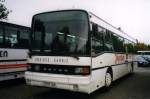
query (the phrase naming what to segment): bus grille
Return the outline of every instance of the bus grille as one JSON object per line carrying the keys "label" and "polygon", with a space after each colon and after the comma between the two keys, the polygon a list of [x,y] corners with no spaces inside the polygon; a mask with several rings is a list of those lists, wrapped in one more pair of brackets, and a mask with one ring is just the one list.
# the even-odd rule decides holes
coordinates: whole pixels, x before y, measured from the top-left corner
{"label": "bus grille", "polygon": [[89,75],[90,73],[90,66],[73,66],[59,65],[54,65],[40,64],[29,64],[27,72],[28,71],[34,72],[45,73],[58,74],[73,75],[83,75],[82,71],[81,73],[80,71],[82,68],[86,68],[87,70],[86,74],[85,72],[84,75]]}

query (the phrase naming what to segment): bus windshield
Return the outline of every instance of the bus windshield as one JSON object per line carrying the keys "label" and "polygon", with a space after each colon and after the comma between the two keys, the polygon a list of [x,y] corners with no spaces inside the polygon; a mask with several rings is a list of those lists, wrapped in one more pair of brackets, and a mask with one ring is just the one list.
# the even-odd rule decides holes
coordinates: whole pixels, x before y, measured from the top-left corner
{"label": "bus windshield", "polygon": [[48,53],[52,55],[79,55],[83,56],[85,55],[89,55],[89,50],[88,29],[88,15],[86,12],[82,11],[57,11],[55,12],[49,12],[36,15],[33,17],[32,32],[32,36],[31,45],[32,43],[31,52],[33,52]]}
{"label": "bus windshield", "polygon": [[138,51],[138,55],[150,55],[150,51]]}

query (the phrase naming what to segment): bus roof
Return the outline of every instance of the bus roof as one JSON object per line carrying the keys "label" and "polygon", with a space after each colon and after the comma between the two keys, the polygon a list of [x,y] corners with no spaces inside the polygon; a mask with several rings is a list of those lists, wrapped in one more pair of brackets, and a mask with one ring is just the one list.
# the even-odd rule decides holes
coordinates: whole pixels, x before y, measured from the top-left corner
{"label": "bus roof", "polygon": [[150,52],[150,50],[145,50],[147,51],[136,51],[138,52],[142,52],[140,53],[145,52]]}
{"label": "bus roof", "polygon": [[101,18],[90,12],[88,12],[91,17],[91,21],[103,27],[104,28],[105,28],[111,31],[112,32],[113,32],[118,35],[131,41],[135,43],[136,43],[136,39],[132,37],[120,29],[114,26]]}
{"label": "bus roof", "polygon": [[0,21],[0,25],[4,25],[16,27],[26,28],[30,29],[30,27],[25,26],[12,23],[11,23]]}

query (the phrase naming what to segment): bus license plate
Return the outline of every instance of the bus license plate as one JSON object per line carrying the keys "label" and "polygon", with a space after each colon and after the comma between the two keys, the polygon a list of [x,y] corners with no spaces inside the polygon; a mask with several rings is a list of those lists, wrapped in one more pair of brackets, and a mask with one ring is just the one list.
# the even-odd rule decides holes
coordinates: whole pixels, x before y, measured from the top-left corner
{"label": "bus license plate", "polygon": [[43,82],[44,86],[50,86],[50,83],[48,82]]}
{"label": "bus license plate", "polygon": [[49,84],[53,87],[55,87],[57,85],[53,82],[52,82]]}

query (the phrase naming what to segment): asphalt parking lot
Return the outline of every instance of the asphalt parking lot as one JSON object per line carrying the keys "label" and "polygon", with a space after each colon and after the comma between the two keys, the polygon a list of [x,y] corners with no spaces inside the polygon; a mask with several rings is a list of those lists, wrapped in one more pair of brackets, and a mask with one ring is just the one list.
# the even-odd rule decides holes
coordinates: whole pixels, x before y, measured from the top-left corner
{"label": "asphalt parking lot", "polygon": [[13,80],[2,82],[0,84],[0,99],[86,99],[84,98],[93,99],[150,99],[150,67],[146,67],[148,68],[135,68],[135,73],[132,75],[128,75],[114,82],[109,90],[104,90],[104,88],[102,88],[93,93],[89,95],[86,94],[76,93],[68,91],[53,89],[48,88],[31,86],[27,86],[24,81],[24,79]]}

